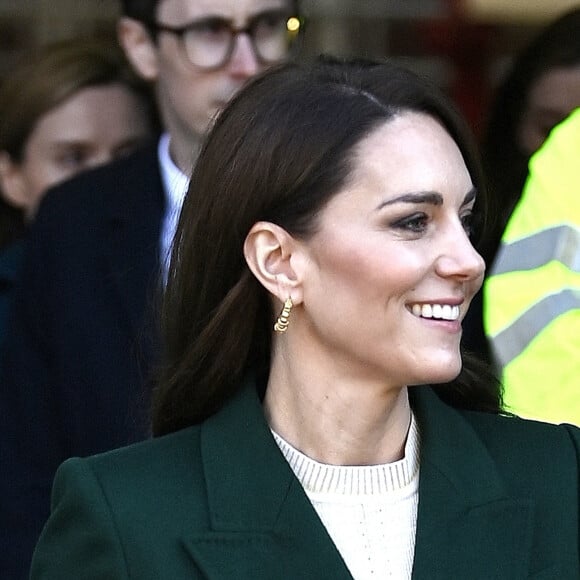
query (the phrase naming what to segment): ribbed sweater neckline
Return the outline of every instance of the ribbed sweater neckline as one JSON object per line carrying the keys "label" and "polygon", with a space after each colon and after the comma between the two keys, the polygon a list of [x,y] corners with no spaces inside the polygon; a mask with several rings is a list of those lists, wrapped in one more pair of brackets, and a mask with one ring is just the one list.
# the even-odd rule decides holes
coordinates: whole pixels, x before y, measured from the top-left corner
{"label": "ribbed sweater neckline", "polygon": [[391,463],[365,466],[346,466],[323,464],[310,458],[295,448],[274,431],[272,433],[277,444],[286,460],[305,490],[309,494],[354,496],[367,495],[383,495],[405,490],[417,481],[419,470],[419,454],[420,440],[418,428],[414,415],[412,414],[405,447],[404,457],[400,460]]}

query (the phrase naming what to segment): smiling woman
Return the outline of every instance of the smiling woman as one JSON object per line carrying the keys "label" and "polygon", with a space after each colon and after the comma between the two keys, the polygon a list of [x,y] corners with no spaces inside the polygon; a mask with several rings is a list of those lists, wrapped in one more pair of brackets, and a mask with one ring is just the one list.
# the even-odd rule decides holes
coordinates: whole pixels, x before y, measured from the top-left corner
{"label": "smiling woman", "polygon": [[[246,245],[254,275],[281,300],[287,290],[295,305],[292,334],[287,337],[287,347],[294,358],[300,359],[304,370],[327,367],[336,378],[324,380],[336,392],[339,376],[366,376],[377,383],[377,392],[388,393],[409,384],[446,382],[455,379],[462,367],[459,347],[462,319],[475,292],[479,289],[484,269],[483,261],[473,248],[465,229],[465,222],[474,211],[473,183],[458,146],[441,124],[429,115],[401,110],[380,124],[354,148],[351,175],[343,188],[326,203],[316,222],[316,232],[292,249],[293,277],[280,289],[268,284],[267,272],[257,257],[270,258],[261,247]],[[454,307],[459,309],[461,316],[449,321]],[[259,225],[250,231],[258,242]],[[276,273],[276,285],[281,283],[283,273]],[[444,308],[448,319],[442,319]]]}
{"label": "smiling woman", "polygon": [[486,204],[480,168],[464,123],[437,88],[390,62],[321,60],[309,64],[280,66],[247,85],[219,116],[201,152],[180,219],[164,303],[164,367],[155,396],[153,440],[88,459],[72,459],[61,466],[54,482],[53,511],[36,549],[30,578],[253,579],[333,578],[473,579],[576,578],[579,558],[578,479],[580,432],[572,427],[545,425],[499,415],[500,395],[496,384],[474,375],[460,353],[461,322],[481,281],[484,264],[469,240],[471,216]]}

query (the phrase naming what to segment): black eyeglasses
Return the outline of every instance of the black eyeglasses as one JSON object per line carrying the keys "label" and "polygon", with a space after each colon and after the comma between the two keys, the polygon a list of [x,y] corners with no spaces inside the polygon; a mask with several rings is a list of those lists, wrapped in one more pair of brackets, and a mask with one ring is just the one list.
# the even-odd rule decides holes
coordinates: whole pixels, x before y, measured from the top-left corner
{"label": "black eyeglasses", "polygon": [[293,51],[304,24],[299,17],[290,15],[287,11],[267,11],[259,14],[252,18],[245,27],[236,27],[228,20],[216,17],[201,19],[179,27],[175,27],[158,23],[150,23],[149,28],[154,32],[166,32],[178,36],[190,63],[196,67],[205,70],[216,70],[226,65],[233,55],[238,34],[247,34],[251,42],[257,60],[262,64],[272,64],[285,60]]}

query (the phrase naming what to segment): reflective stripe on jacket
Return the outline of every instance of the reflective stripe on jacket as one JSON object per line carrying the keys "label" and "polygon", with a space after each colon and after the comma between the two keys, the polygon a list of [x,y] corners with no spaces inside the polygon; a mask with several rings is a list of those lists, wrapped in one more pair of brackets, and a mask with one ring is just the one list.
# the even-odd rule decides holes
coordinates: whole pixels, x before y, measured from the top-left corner
{"label": "reflective stripe on jacket", "polygon": [[570,422],[580,425],[580,108],[556,128],[530,162],[530,173],[521,198],[507,225],[496,260],[484,285],[484,326],[502,376],[506,409],[522,416],[554,422]]}

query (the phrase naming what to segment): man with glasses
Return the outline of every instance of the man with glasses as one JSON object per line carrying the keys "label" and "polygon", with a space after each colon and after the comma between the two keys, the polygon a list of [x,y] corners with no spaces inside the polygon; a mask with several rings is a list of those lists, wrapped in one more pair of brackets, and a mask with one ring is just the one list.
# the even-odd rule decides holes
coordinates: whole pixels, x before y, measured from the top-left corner
{"label": "man with glasses", "polygon": [[164,131],[157,143],[113,164],[86,173],[49,192],[39,210],[31,235],[2,363],[0,391],[0,578],[26,578],[33,547],[48,513],[52,477],[59,464],[68,457],[93,454],[148,436],[147,393],[155,368],[157,337],[154,314],[183,197],[204,134],[219,111],[249,78],[270,66],[291,57],[299,41],[301,24],[296,0],[124,0],[118,27],[119,40],[135,70],[154,85]]}

